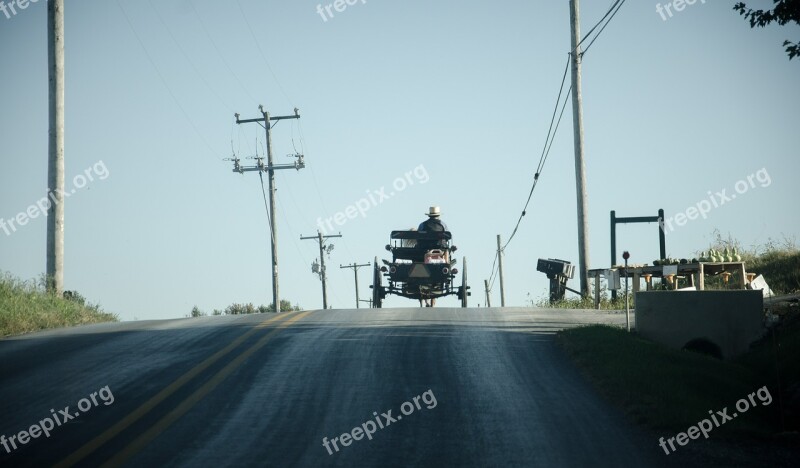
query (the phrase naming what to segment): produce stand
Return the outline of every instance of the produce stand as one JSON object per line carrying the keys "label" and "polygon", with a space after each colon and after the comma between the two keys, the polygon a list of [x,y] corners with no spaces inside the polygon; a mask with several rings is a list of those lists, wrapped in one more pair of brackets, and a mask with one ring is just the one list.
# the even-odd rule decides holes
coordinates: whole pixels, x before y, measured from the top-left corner
{"label": "produce stand", "polygon": [[645,280],[646,290],[652,290],[652,278],[665,278],[672,289],[677,289],[678,278],[688,278],[689,286],[701,290],[705,290],[705,277],[729,274],[732,278],[734,273],[740,273],[735,276],[737,281],[736,289],[745,289],[747,284],[747,276],[744,262],[699,262],[685,264],[650,266],[630,266],[626,269],[620,266],[615,266],[609,269],[597,269],[589,270],[589,277],[594,279],[594,299],[595,307],[599,307],[600,301],[600,281],[601,277],[616,283],[616,278],[632,278],[632,289],[634,293],[639,291],[641,286],[641,279]]}

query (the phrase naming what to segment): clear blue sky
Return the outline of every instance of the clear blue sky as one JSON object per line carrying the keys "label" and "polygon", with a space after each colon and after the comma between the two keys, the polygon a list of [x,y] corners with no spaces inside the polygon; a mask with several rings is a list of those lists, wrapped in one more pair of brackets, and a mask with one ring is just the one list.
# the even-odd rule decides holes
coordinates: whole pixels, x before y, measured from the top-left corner
{"label": "clear blue sky", "polygon": [[[508,239],[525,201],[543,145],[569,48],[569,1],[360,1],[324,21],[315,1],[66,1],[66,151],[68,191],[75,176],[102,163],[108,177],[89,182],[67,199],[65,284],[126,320],[183,317],[195,304],[207,312],[234,302],[270,303],[271,295],[267,222],[257,175],[231,173],[231,145],[243,158],[263,149],[263,131],[256,125],[235,126],[233,113],[255,118],[260,103],[279,116],[300,107],[302,120],[278,123],[273,133],[277,162],[289,163],[288,153],[305,152],[307,169],[277,172],[281,296],[310,309],[321,307],[320,282],[309,266],[318,255],[316,242],[298,240],[317,231],[317,219],[331,217],[384,186],[394,196],[342,225],[329,260],[330,302],[335,308],[354,306],[353,271],[338,269],[340,264],[367,262],[384,252],[390,230],[417,226],[430,205],[440,205],[462,255],[468,257],[474,304],[483,302],[483,280],[489,277],[497,233]],[[800,234],[797,212],[800,134],[798,124],[800,60],[788,61],[781,42],[800,37],[797,26],[753,30],[730,8],[734,2],[698,2],[664,21],[654,1],[628,1],[584,58],[583,79],[591,267],[609,266],[609,210],[624,216],[654,215],[660,207],[671,217],[723,190],[735,195],[736,183],[765,168],[770,184],[754,181],[735,199],[672,231],[666,240],[670,256],[689,257],[708,245],[715,228],[749,246]],[[46,194],[48,120],[46,6],[42,0],[8,18],[0,14],[0,219],[12,219]],[[547,279],[535,270],[537,257],[559,257],[578,263],[571,109],[569,105],[527,215],[505,255],[507,303],[515,306],[546,295]],[[22,278],[35,278],[45,270],[46,219],[40,216],[8,235],[0,229],[0,269]],[[658,257],[656,224],[621,227],[618,251],[631,250],[633,262],[649,262]],[[581,25],[586,32],[613,2],[583,0]],[[394,191],[394,180],[419,167],[414,185]],[[369,271],[361,269],[361,297],[368,298]],[[391,297],[386,306],[414,304]]]}

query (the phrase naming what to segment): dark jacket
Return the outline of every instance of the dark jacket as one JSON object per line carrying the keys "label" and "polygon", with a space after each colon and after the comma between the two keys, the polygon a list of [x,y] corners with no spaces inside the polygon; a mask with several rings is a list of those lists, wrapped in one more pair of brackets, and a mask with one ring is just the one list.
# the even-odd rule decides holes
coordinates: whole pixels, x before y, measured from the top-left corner
{"label": "dark jacket", "polygon": [[[423,232],[442,232],[447,231],[447,226],[438,218],[432,217],[421,223],[418,228],[418,231]],[[433,241],[419,241],[417,244],[418,247],[426,249],[435,249],[446,248],[447,242],[444,240]]]}
{"label": "dark jacket", "polygon": [[421,223],[418,228],[418,231],[433,232],[442,232],[447,231],[447,226],[438,218],[432,217],[427,220]]}

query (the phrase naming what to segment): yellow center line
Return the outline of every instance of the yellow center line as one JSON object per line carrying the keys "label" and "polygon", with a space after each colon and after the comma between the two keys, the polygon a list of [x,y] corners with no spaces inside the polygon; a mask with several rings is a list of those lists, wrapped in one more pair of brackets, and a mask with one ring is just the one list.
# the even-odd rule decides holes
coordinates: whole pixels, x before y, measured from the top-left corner
{"label": "yellow center line", "polygon": [[214,354],[184,374],[172,383],[104,432],[93,439],[54,466],[60,468],[72,466],[95,451],[101,446],[129,427],[144,416],[154,408],[220,359],[232,351],[256,332],[272,323],[286,319],[291,314],[282,314],[264,321],[257,326],[240,336],[224,348]]}
{"label": "yellow center line", "polygon": [[283,329],[287,328],[311,312],[303,312],[280,324],[272,331],[263,337],[255,344],[239,355],[175,408],[108,461],[101,467],[117,467],[123,464],[163,432],[173,423],[185,414],[223,381],[235,370],[241,366],[250,356],[267,344],[269,340]]}

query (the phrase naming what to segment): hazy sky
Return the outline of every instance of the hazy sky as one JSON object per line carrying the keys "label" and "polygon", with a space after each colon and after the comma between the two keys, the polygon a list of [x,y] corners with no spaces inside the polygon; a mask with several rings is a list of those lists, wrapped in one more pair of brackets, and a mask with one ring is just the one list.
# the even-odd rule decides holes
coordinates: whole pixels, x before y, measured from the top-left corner
{"label": "hazy sky", "polygon": [[[316,233],[319,220],[332,219],[334,231],[342,233],[328,259],[331,306],[354,307],[353,274],[338,265],[385,257],[389,231],[418,225],[430,205],[440,205],[462,256],[468,257],[473,304],[484,303],[483,280],[490,277],[497,233],[507,240],[523,207],[542,150],[569,49],[569,1],[360,1],[330,16],[318,1],[134,1],[66,0],[66,150],[67,180],[66,221],[65,284],[125,320],[182,317],[196,304],[206,312],[236,302],[271,303],[267,220],[257,173],[234,174],[228,156],[263,154],[264,131],[256,125],[234,125],[234,113],[256,118],[260,103],[276,116],[300,109],[301,120],[279,122],[273,132],[276,163],[291,163],[289,153],[304,152],[308,168],[277,172],[279,255],[282,297],[309,309],[322,306],[320,281],[310,268],[318,253],[316,242],[298,240]],[[788,61],[781,43],[800,38],[800,28],[775,26],[755,31],[724,1],[698,2],[671,16],[658,14],[656,1],[628,1],[585,56],[583,71],[584,118],[589,204],[590,266],[609,266],[609,210],[624,216],[654,215],[662,207],[671,218],[681,213],[697,219],[675,218],[667,240],[668,255],[688,258],[707,245],[715,228],[749,246],[800,234],[797,212],[800,134],[798,127],[800,60]],[[8,221],[33,206],[45,195],[48,140],[46,3],[41,1],[0,20],[0,218]],[[568,106],[528,212],[505,257],[507,305],[522,305],[547,294],[547,279],[535,269],[540,256],[578,261],[571,106]],[[0,233],[0,269],[27,280],[45,272],[46,219],[33,207],[36,218]],[[621,226],[618,251],[631,250],[631,262],[649,262],[658,257],[657,225]],[[582,1],[583,32],[598,21],[613,1]],[[347,219],[347,208],[372,198],[363,216]],[[370,271],[360,270],[361,297],[369,298]],[[415,305],[412,301],[392,297],[386,306]],[[499,286],[495,284],[493,301],[499,304]]]}

